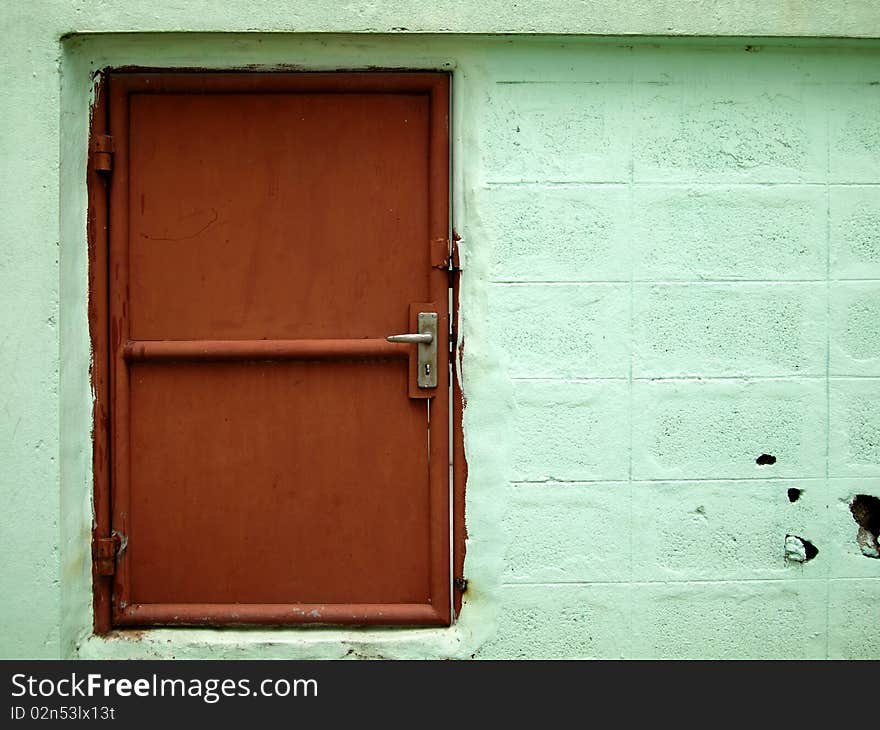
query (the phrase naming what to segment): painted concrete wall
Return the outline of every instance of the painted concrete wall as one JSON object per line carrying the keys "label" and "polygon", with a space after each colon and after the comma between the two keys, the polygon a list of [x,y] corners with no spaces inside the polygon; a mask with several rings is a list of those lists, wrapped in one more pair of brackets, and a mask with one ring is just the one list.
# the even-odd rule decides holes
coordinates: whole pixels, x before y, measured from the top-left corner
{"label": "painted concrete wall", "polygon": [[[861,555],[848,502],[855,493],[877,493],[880,411],[875,404],[880,372],[880,284],[875,280],[880,232],[880,58],[875,53],[831,54],[769,49],[601,48],[581,46],[529,54],[522,50],[492,57],[481,132],[481,167],[468,253],[487,245],[467,291],[486,302],[485,328],[472,323],[467,335],[485,332],[492,349],[485,357],[501,369],[510,457],[505,489],[496,491],[506,538],[501,570],[499,630],[480,653],[495,656],[878,656],[880,561]],[[820,552],[808,563],[785,562],[784,546],[787,533],[811,540]],[[764,453],[777,457],[774,465],[755,464]],[[803,490],[797,502],[789,502],[788,489]]]}
{"label": "painted concrete wall", "polygon": [[[2,202],[0,381],[1,543],[5,558],[0,574],[0,656],[424,657],[669,656],[880,657],[880,561],[863,555],[848,502],[856,494],[880,495],[880,262],[880,48],[872,41],[621,40],[596,38],[152,33],[161,30],[447,30],[625,34],[709,33],[718,16],[698,3],[683,29],[669,30],[656,16],[600,15],[592,29],[565,3],[554,14],[485,14],[462,28],[469,11],[447,17],[419,2],[396,12],[373,8],[346,18],[259,2],[247,19],[215,4],[36,3],[5,13]],[[468,590],[461,619],[449,630],[158,631],[91,638],[88,536],[91,516],[85,207],[85,143],[92,71],[122,64],[161,66],[344,68],[378,66],[449,69],[453,74],[454,219],[465,254],[462,300],[468,480]],[[738,3],[723,26],[733,35],[880,35],[880,12],[855,3],[818,28],[828,11],[798,14],[799,3],[761,3],[757,27],[742,20],[755,3]],[[819,549],[808,563],[785,559],[786,535],[798,535]],[[775,465],[755,464],[760,454],[773,454]]]}

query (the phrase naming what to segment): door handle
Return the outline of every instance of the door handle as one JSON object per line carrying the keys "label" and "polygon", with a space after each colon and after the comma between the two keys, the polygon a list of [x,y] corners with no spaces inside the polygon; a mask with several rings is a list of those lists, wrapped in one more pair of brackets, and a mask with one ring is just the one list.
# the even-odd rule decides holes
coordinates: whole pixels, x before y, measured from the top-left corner
{"label": "door handle", "polygon": [[408,334],[390,335],[386,337],[387,342],[400,343],[427,344],[433,343],[433,335],[429,333],[425,334],[420,334],[410,333]]}
{"label": "door handle", "polygon": [[417,384],[419,388],[437,388],[437,342],[438,314],[434,312],[418,312],[418,332],[386,336],[388,342],[418,344],[417,371]]}

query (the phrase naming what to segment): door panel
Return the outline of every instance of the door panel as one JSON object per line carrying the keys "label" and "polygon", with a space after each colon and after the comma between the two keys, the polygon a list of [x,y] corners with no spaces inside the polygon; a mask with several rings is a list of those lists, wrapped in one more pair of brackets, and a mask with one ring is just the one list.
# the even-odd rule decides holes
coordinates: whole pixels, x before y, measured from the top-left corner
{"label": "door panel", "polygon": [[134,339],[194,339],[383,337],[400,325],[401,304],[429,299],[428,181],[430,101],[425,94],[137,94],[130,99],[130,200],[129,239],[132,271],[130,335]]}
{"label": "door panel", "polygon": [[[113,620],[117,625],[282,623],[442,624],[450,621],[448,272],[436,253],[448,244],[448,78],[441,74],[120,74],[111,76],[109,126],[115,148],[110,192],[109,313],[112,527],[124,541],[113,584]],[[411,331],[411,304],[421,302],[440,319],[436,389],[418,389],[413,365],[417,344],[388,343],[385,336]]]}
{"label": "door panel", "polygon": [[[430,595],[430,511],[426,460],[427,430],[424,401],[401,399],[400,391],[407,378],[407,360],[374,361],[301,362],[137,363],[131,367],[131,516],[128,551],[132,566],[130,600],[135,603],[221,602],[300,603],[426,603]],[[396,405],[393,418],[385,417],[389,403]],[[381,433],[381,440],[366,436]]]}

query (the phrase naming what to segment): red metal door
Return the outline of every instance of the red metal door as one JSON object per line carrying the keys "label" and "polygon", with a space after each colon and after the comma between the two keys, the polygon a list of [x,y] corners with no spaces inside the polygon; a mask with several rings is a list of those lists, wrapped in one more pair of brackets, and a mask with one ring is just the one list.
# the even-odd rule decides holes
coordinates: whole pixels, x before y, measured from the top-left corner
{"label": "red metal door", "polygon": [[[114,625],[290,623],[448,624],[450,615],[448,271],[448,76],[441,74],[290,74],[118,73],[109,82],[109,130],[113,145],[108,258],[112,529],[122,537],[111,596]],[[387,335],[412,332],[418,311],[438,313],[437,387],[419,388],[415,344],[388,343]]]}

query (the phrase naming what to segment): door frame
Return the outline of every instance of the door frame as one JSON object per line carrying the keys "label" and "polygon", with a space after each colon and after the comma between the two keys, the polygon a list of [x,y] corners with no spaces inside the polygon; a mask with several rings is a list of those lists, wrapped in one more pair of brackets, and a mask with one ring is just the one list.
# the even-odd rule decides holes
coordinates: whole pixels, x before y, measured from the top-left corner
{"label": "door frame", "polygon": [[450,353],[452,442],[448,445],[452,461],[449,489],[449,537],[450,575],[441,595],[450,596],[450,606],[437,609],[431,607],[382,605],[385,615],[380,617],[374,607],[348,605],[344,611],[322,607],[321,625],[448,625],[455,621],[466,585],[463,575],[465,546],[464,493],[467,470],[464,454],[462,423],[464,404],[459,373],[458,322],[459,267],[454,234],[451,230],[451,158],[450,107],[451,74],[438,70],[311,72],[123,68],[103,70],[99,75],[90,124],[88,179],[89,328],[93,356],[90,375],[93,391],[93,437],[94,517],[92,530],[94,630],[99,635],[117,628],[150,625],[226,626],[252,624],[285,626],[317,622],[289,609],[297,604],[266,605],[252,604],[246,620],[234,617],[242,611],[236,604],[200,605],[179,618],[164,610],[160,616],[146,611],[121,613],[114,609],[113,595],[119,584],[119,570],[108,576],[98,569],[101,548],[113,543],[112,461],[111,374],[114,368],[109,277],[110,226],[125,226],[124,218],[110,212],[111,179],[103,170],[114,154],[107,135],[111,118],[110,84],[132,88],[160,79],[171,88],[185,88],[188,80],[203,83],[211,76],[222,88],[232,82],[235,88],[286,89],[293,83],[313,90],[415,92],[432,94],[431,125],[444,124],[445,135],[431,135],[431,231],[447,230],[441,241],[432,240],[432,266],[446,269],[452,293],[450,315],[454,351]]}

